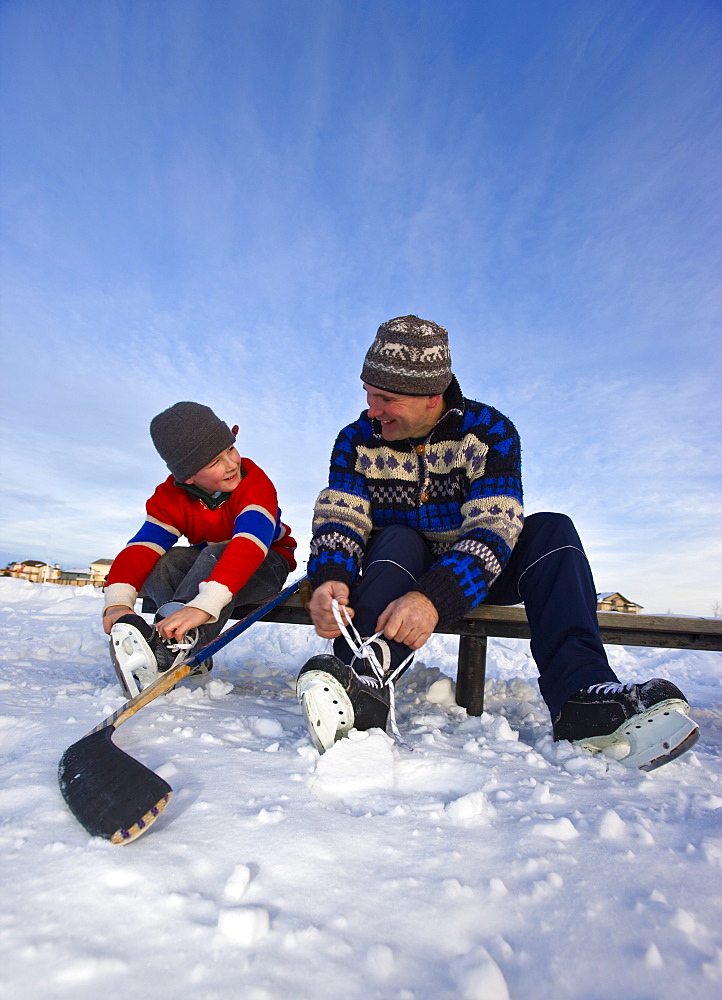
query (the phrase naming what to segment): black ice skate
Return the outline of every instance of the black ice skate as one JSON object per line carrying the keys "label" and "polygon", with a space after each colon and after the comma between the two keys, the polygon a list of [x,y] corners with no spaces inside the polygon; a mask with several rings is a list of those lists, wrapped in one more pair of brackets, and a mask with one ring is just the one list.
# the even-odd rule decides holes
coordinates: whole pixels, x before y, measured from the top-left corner
{"label": "black ice skate", "polygon": [[297,695],[301,704],[311,738],[319,753],[323,753],[352,729],[365,730],[378,727],[385,730],[388,718],[391,698],[391,687],[382,685],[376,678],[358,674],[334,655],[322,654],[313,657],[302,667],[297,679]]}
{"label": "black ice skate", "polygon": [[129,613],[121,617],[113,624],[110,634],[110,655],[119,681],[127,698],[131,700],[158,677],[158,665],[153,647],[156,643],[157,633],[140,615]]}
{"label": "black ice skate", "polygon": [[628,767],[650,771],[677,758],[691,748],[699,738],[699,727],[689,716],[689,704],[680,690],[672,682],[656,678],[641,684],[602,683],[594,685],[577,693],[563,707],[553,726],[554,740],[567,740],[591,752],[603,752]]}
{"label": "black ice skate", "polygon": [[[192,649],[200,645],[199,629],[190,629],[180,641],[163,639],[156,630],[139,615],[129,613],[115,621],[110,634],[110,653],[117,677],[127,698],[132,699],[156,680],[159,674],[165,672],[177,663],[189,657]],[[201,677],[207,675],[213,667],[211,657],[191,669],[189,677]],[[156,616],[156,623],[166,615]]]}

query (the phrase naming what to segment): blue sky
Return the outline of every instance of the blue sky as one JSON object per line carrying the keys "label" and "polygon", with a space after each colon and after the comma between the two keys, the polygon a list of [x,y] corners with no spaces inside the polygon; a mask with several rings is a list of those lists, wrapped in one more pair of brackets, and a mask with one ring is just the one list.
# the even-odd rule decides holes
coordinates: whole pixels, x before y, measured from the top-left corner
{"label": "blue sky", "polygon": [[271,474],[305,562],[313,500],[324,484],[334,434],[364,408],[359,376],[364,353],[383,320],[413,312],[448,327],[455,370],[467,395],[495,405],[514,420],[522,436],[526,508],[562,510],[574,517],[591,559],[598,590],[618,590],[650,611],[709,614],[722,597],[720,340],[722,7],[711,0],[447,0],[94,0],[4,0],[0,5],[0,330],[3,340],[0,562],[31,557],[75,568],[116,553],[141,522],[145,498],[166,473],[147,436],[151,417],[180,398],[203,401],[240,428],[239,448]]}

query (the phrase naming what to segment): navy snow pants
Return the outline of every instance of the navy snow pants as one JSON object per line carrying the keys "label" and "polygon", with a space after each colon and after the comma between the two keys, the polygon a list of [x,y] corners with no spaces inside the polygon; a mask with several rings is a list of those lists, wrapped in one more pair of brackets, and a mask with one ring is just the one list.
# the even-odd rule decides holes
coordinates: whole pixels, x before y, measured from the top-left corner
{"label": "navy snow pants", "polygon": [[[608,662],[599,634],[596,612],[596,592],[590,567],[573,523],[565,514],[542,512],[528,516],[507,565],[492,585],[484,602],[493,605],[512,605],[524,603],[531,630],[531,651],[539,671],[540,691],[554,720],[567,700],[579,690],[593,684],[618,681]],[[430,550],[419,533],[405,526],[391,526],[372,534],[361,573],[351,589],[350,602],[355,611],[354,625],[363,637],[375,634],[378,617],[390,602],[414,589],[414,583],[434,562]],[[391,641],[392,666],[398,665],[411,651],[406,645]],[[334,651],[345,662],[350,662],[348,646],[341,636],[334,644]]]}

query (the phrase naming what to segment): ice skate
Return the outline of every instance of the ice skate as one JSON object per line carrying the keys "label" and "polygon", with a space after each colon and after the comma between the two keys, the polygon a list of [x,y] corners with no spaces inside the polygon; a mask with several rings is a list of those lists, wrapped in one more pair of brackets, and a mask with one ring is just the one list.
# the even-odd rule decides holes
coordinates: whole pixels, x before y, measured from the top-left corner
{"label": "ice skate", "polygon": [[563,707],[553,726],[554,740],[567,740],[593,753],[601,752],[628,767],[650,771],[675,759],[692,747],[699,737],[699,727],[689,716],[690,707],[682,692],[672,682],[656,678],[641,684],[601,683],[577,692]]}
{"label": "ice skate", "polygon": [[158,675],[158,666],[153,648],[155,633],[153,628],[139,615],[129,613],[119,618],[112,627],[110,635],[110,656],[122,688],[128,699],[135,697],[144,688],[153,682]]}
{"label": "ice skate", "polygon": [[390,690],[389,686],[381,686],[375,678],[360,675],[334,655],[322,654],[313,657],[302,667],[297,680],[297,692],[312,741],[320,753],[324,753],[338,740],[347,735],[352,728],[363,730],[377,727],[385,730],[389,712]]}
{"label": "ice skate", "polygon": [[[158,671],[162,673],[183,660],[188,658],[193,648],[199,648],[204,644],[199,627],[188,630],[182,639],[165,639],[156,632],[157,639],[154,647],[158,665]],[[154,622],[156,626],[166,617],[185,606],[182,602],[167,602],[158,609],[155,615]],[[212,656],[196,664],[187,676],[194,678],[203,678],[212,670],[213,664]]]}

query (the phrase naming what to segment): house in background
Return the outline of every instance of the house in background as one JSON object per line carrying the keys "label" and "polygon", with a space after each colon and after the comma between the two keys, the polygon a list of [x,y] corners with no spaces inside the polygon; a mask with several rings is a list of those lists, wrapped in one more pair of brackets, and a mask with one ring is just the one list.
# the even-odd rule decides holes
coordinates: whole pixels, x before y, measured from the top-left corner
{"label": "house in background", "polygon": [[88,586],[92,583],[90,573],[80,570],[69,570],[67,571],[60,571],[58,579],[51,581],[60,585],[71,586]]}
{"label": "house in background", "polygon": [[601,593],[597,594],[597,611],[618,612],[630,614],[638,614],[643,610],[643,606],[636,604],[617,592],[611,593]]}
{"label": "house in background", "polygon": [[92,585],[99,588],[103,587],[108,573],[113,561],[112,559],[102,558],[94,561],[90,564],[90,574]]}
{"label": "house in background", "polygon": [[60,569],[58,563],[54,566],[38,560],[27,560],[20,562],[14,562],[9,564],[6,571],[7,575],[33,582],[57,582],[60,573]]}
{"label": "house in background", "polygon": [[12,562],[2,571],[2,575],[27,580],[34,583],[51,583],[68,586],[93,586],[99,588],[103,587],[108,572],[112,563],[112,559],[96,559],[90,566],[89,571],[81,570],[60,571],[59,563],[53,566],[37,560],[26,560],[22,562]]}

